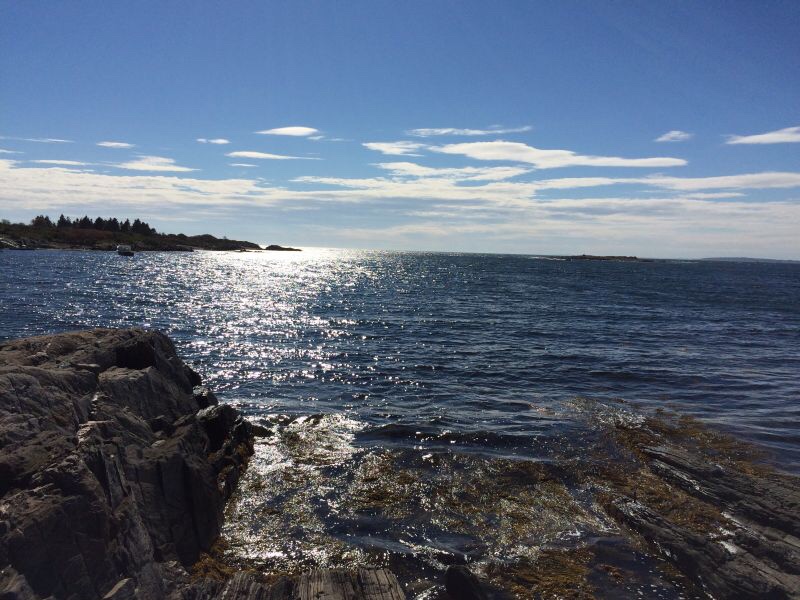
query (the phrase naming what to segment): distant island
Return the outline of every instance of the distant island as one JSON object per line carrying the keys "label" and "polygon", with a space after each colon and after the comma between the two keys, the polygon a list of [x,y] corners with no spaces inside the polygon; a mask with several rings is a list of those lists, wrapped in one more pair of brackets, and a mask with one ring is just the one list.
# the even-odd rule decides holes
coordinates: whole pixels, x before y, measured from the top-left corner
{"label": "distant island", "polygon": [[561,256],[557,257],[566,260],[575,260],[598,261],[617,261],[640,262],[651,262],[655,259],[649,259],[639,258],[635,256],[591,255],[582,254],[582,255]]}
{"label": "distant island", "polygon": [[11,222],[5,219],[0,222],[0,248],[19,249],[69,249],[114,250],[120,244],[128,245],[137,251],[192,251],[196,249],[222,251],[258,251],[262,250],[285,251],[301,251],[295,248],[271,245],[264,248],[253,242],[216,237],[210,234],[194,235],[159,233],[147,223],[137,218],[133,221],[99,217],[92,219],[88,216],[72,219],[62,214],[55,222],[45,215],[39,215],[28,224]]}

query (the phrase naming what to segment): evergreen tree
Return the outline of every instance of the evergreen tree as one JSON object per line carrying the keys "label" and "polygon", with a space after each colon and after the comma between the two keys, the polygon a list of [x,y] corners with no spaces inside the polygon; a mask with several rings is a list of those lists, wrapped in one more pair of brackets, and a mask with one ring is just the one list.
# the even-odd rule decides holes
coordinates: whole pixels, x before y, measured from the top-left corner
{"label": "evergreen tree", "polygon": [[55,226],[48,216],[42,215],[38,215],[31,221],[31,225],[36,228],[51,228]]}
{"label": "evergreen tree", "polygon": [[72,226],[71,218],[67,217],[66,217],[62,214],[61,214],[58,220],[57,225],[58,228],[67,228]]}

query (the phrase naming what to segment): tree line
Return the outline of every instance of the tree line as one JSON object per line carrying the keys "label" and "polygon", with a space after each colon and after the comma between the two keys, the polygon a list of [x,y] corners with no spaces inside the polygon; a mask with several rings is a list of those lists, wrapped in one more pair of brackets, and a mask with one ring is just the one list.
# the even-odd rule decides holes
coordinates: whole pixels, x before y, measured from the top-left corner
{"label": "tree line", "polygon": [[47,215],[38,215],[29,223],[32,227],[40,229],[91,229],[122,233],[128,233],[144,235],[154,235],[158,232],[147,223],[137,218],[132,222],[128,219],[121,221],[116,218],[105,219],[98,217],[93,220],[87,216],[72,219],[61,214],[59,218],[55,223]]}

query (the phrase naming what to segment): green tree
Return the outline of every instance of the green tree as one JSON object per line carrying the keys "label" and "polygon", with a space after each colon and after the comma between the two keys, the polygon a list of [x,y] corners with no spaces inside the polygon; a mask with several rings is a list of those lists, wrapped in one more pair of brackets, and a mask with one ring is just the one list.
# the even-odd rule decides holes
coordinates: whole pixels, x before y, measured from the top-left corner
{"label": "green tree", "polygon": [[31,225],[36,228],[51,228],[55,226],[48,216],[42,215],[38,215],[31,221]]}

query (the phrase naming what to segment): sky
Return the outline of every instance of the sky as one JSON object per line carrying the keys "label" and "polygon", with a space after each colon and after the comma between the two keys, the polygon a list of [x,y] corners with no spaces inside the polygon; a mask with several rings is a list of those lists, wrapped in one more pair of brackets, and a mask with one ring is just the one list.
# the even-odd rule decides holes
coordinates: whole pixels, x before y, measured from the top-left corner
{"label": "sky", "polygon": [[142,218],[161,231],[212,234],[257,242],[306,246],[547,254],[622,254],[664,257],[745,256],[800,259],[800,3],[793,1],[624,2],[416,0],[169,2],[147,0],[110,2],[8,0],[0,4],[0,218],[26,222],[37,214]]}

